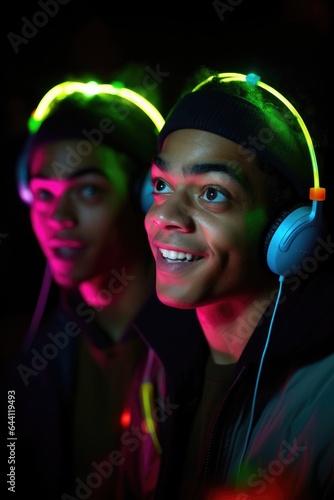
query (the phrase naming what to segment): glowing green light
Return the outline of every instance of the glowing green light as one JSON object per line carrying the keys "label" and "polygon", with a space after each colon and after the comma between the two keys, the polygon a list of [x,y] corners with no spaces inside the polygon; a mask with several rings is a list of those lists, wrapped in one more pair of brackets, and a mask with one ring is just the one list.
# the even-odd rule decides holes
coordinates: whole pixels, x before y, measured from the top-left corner
{"label": "glowing green light", "polygon": [[[305,138],[310,155],[312,164],[314,181],[314,187],[310,188],[310,198],[314,200],[325,200],[325,190],[319,186],[319,174],[317,161],[312,140],[308,130],[302,118],[294,106],[279,92],[270,86],[262,82],[259,76],[253,73],[248,74],[232,73],[221,73],[217,75],[221,82],[242,81],[261,87],[268,91],[285,104],[296,118],[301,128]],[[192,91],[197,91],[204,85],[212,81],[215,76],[211,76],[194,87]]]}
{"label": "glowing green light", "polygon": [[41,100],[28,121],[28,128],[31,133],[36,133],[40,125],[50,112],[52,102],[56,100],[59,101],[76,92],[78,92],[89,97],[99,94],[108,94],[118,96],[134,104],[144,112],[149,117],[159,132],[164,124],[164,119],[156,107],[145,98],[136,92],[123,86],[121,82],[114,82],[111,84],[102,84],[92,81],[86,83],[73,81],[67,81],[57,85],[48,91]]}
{"label": "glowing green light", "polygon": [[153,416],[152,412],[152,408],[154,408],[154,399],[153,394],[154,390],[152,382],[147,381],[141,384],[141,394],[143,406],[143,409],[145,417],[145,421],[147,428],[147,430],[151,436],[156,449],[160,455],[161,453],[161,446],[158,439],[155,428]]}

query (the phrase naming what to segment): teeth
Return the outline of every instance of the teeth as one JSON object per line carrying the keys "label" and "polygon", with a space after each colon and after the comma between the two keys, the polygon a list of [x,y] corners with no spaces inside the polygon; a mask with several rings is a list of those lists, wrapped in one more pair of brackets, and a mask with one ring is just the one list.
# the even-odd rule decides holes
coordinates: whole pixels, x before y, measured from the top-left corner
{"label": "teeth", "polygon": [[195,256],[189,253],[170,251],[166,249],[162,249],[160,248],[159,250],[164,258],[170,260],[179,260],[183,261],[186,260],[188,261],[195,260]]}

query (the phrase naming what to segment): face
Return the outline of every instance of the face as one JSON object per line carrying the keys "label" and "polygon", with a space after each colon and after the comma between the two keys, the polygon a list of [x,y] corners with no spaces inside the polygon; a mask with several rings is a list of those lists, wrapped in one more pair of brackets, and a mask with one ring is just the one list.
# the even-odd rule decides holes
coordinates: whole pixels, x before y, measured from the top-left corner
{"label": "face", "polygon": [[135,217],[129,208],[126,177],[123,156],[104,146],[93,148],[89,154],[79,156],[80,146],[77,141],[68,140],[45,144],[37,148],[32,155],[30,188],[33,194],[33,202],[31,208],[31,218],[33,230],[50,266],[55,281],[61,286],[72,287],[105,273],[110,274],[113,268],[121,269],[125,264],[131,248],[135,248],[135,241],[129,228],[134,224],[130,217]]}
{"label": "face", "polygon": [[260,170],[250,152],[233,142],[209,132],[188,129],[173,132],[165,139],[161,153],[154,161],[151,172],[154,191],[154,202],[145,218],[145,226],[156,263],[156,289],[161,301],[173,307],[193,308],[247,295],[268,286],[268,270],[259,257],[259,250],[264,230],[268,223],[269,193],[267,176]]}

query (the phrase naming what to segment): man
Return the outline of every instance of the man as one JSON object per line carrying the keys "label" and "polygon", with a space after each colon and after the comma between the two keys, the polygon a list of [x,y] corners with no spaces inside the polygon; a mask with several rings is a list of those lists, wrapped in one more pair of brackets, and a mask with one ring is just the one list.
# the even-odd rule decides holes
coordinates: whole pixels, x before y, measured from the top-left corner
{"label": "man", "polygon": [[161,451],[159,425],[175,410],[169,405],[163,367],[143,337],[143,330],[153,344],[156,337],[186,333],[188,328],[200,330],[195,315],[181,314],[161,304],[154,295],[155,269],[143,223],[144,215],[152,200],[147,183],[147,174],[158,131],[163,122],[161,115],[149,102],[136,93],[119,85],[101,85],[90,82],[65,82],[53,88],[42,100],[30,119],[32,130],[19,166],[19,189],[22,199],[29,203],[33,230],[46,259],[52,278],[59,288],[61,301],[50,317],[37,309],[22,351],[12,363],[11,374],[6,380],[7,388],[15,392],[17,452],[16,465],[16,494],[45,500],[78,498],[105,499],[152,499],[159,468]]}
{"label": "man", "polygon": [[[156,266],[156,288],[159,299],[166,305],[183,309],[195,309],[209,348],[209,356],[205,351],[206,369],[196,371],[197,388],[188,386],[192,394],[193,418],[186,425],[191,428],[190,439],[181,446],[187,448],[181,474],[175,477],[173,498],[206,500],[227,498],[284,500],[331,499],[334,493],[334,421],[333,282],[332,250],[329,227],[321,213],[326,191],[318,184],[318,169],[308,131],[298,112],[284,97],[252,75],[228,74],[213,74],[181,97],[169,114],[158,138],[158,154],[153,160],[151,171],[155,199],[144,220]],[[161,498],[168,498],[172,491],[166,486]],[[172,454],[176,455],[180,442],[176,440]],[[164,484],[170,484],[173,470]],[[189,339],[189,353],[194,353]]]}

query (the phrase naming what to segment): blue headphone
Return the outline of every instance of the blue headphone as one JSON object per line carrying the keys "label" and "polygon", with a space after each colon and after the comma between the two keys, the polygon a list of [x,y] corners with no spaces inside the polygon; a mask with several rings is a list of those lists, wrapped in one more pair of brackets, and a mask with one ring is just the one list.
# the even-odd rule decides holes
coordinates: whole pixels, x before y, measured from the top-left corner
{"label": "blue headphone", "polygon": [[[32,113],[28,121],[29,136],[17,161],[16,168],[17,187],[21,200],[29,206],[32,202],[32,195],[29,186],[28,156],[32,140],[43,122],[49,114],[53,103],[56,101],[60,101],[73,93],[79,93],[88,98],[98,94],[107,94],[116,96],[122,98],[138,107],[153,123],[158,134],[164,123],[164,119],[160,113],[154,105],[141,95],[130,89],[125,87],[119,82],[114,82],[110,84],[99,84],[93,81],[87,83],[74,81],[65,81],[50,89],[44,96],[39,103],[36,109]],[[136,188],[136,195],[139,199],[139,203],[143,213],[147,212],[153,202],[153,193],[150,172],[148,171],[144,178],[140,180],[140,186]]]}
{"label": "blue headphone", "polygon": [[[293,105],[279,92],[265,83],[261,82],[260,77],[253,73],[247,75],[236,73],[219,73],[218,77],[221,82],[241,81],[264,88],[287,106],[298,122],[304,135],[312,163],[314,184],[309,191],[309,197],[312,202],[312,206],[303,206],[281,213],[274,222],[265,236],[265,251],[267,263],[271,271],[280,276],[285,276],[291,274],[293,267],[301,264],[304,258],[314,251],[317,239],[323,231],[322,204],[326,196],[325,188],[321,188],[319,184],[319,174],[317,161],[311,137],[303,119]],[[192,91],[195,91],[216,77],[211,76],[195,87]]]}

